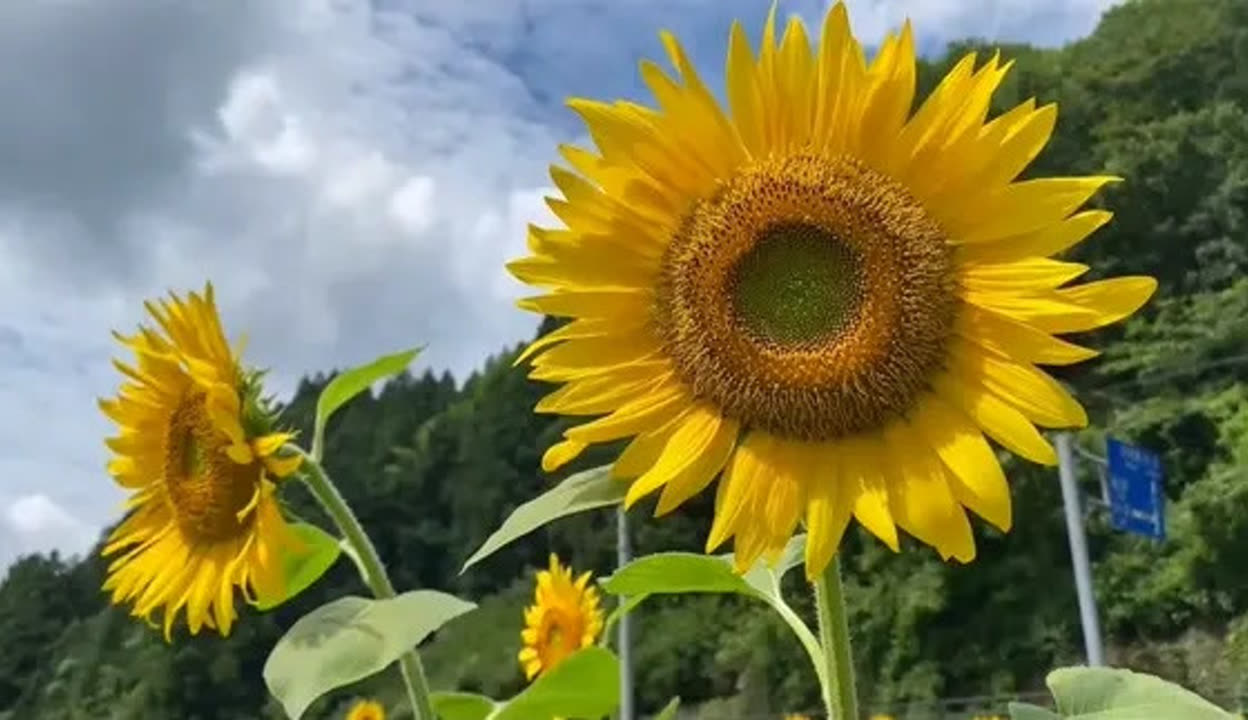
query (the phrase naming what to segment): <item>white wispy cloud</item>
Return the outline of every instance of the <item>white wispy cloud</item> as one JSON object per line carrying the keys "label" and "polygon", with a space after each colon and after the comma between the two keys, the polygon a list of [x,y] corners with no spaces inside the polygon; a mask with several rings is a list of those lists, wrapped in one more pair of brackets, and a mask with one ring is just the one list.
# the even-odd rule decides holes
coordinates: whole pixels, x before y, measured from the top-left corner
{"label": "white wispy cloud", "polygon": [[[511,306],[522,290],[504,275],[502,262],[521,253],[525,223],[548,217],[541,200],[557,142],[580,140],[581,132],[561,103],[566,95],[643,97],[634,63],[661,53],[655,30],[668,27],[682,37],[710,81],[719,82],[725,33],[736,16],[756,34],[768,7],[764,0],[542,0],[448,3],[414,0],[261,0],[249,3],[176,3],[14,0],[0,5],[0,338],[0,568],[20,553],[50,548],[81,552],[118,510],[119,496],[104,473],[106,424],[94,402],[114,389],[109,329],[131,329],[141,318],[140,299],[213,280],[230,332],[248,334],[249,359],[274,369],[277,389],[289,392],[300,375],[369,359],[380,352],[427,343],[426,364],[465,374],[491,352],[530,334],[537,321]],[[858,34],[869,45],[911,15],[925,52],[965,35],[1052,45],[1087,33],[1110,0],[862,0],[849,3]],[[781,10],[818,18],[822,1],[782,2]]]}

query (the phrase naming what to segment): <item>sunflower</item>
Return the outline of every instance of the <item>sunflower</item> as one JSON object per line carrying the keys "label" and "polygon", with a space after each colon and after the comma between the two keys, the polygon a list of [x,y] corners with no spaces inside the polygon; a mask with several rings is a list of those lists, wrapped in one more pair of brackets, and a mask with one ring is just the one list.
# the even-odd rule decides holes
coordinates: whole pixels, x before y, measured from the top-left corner
{"label": "sunflower", "polygon": [[157,327],[141,326],[134,336],[115,336],[136,355],[137,365],[114,362],[125,378],[115,399],[100,400],[101,410],[119,426],[120,434],[106,441],[114,455],[107,468],[117,483],[129,493],[127,517],[113,530],[101,554],[113,557],[103,589],[110,591],[114,605],[133,601],[132,615],[148,620],[162,608],[165,635],[168,640],[178,613],[185,607],[188,630],[195,635],[204,625],[228,635],[236,616],[233,591],[238,586],[247,597],[279,597],[284,585],[280,556],[301,546],[282,518],[270,478],[283,478],[297,469],[300,458],[278,456],[278,451],[293,435],[271,431],[271,417],[261,401],[258,373],[244,372],[224,336],[210,286],[203,293],[145,304]]}
{"label": "sunflower", "polygon": [[958,62],[912,115],[917,63],[910,25],[886,38],[869,64],[852,34],[841,2],[828,9],[815,49],[796,17],[779,34],[773,9],[756,58],[739,23],[731,29],[726,67],[727,111],[722,110],[673,35],[661,35],[676,76],[645,60],[639,69],[658,107],[574,99],[568,105],[584,119],[597,151],[562,146],[569,168],[551,168],[562,197],[547,202],[565,228],[529,228],[529,256],[508,264],[513,276],[546,292],[519,302],[523,309],[571,320],[528,347],[533,379],[563,384],[538,404],[537,411],[599,417],[568,429],[542,460],[550,472],[593,444],[630,439],[612,469],[628,481],[627,506],[661,489],[655,514],[669,513],[720,477],[707,552],[733,538],[737,570],[777,557],[801,521],[806,526],[806,573],[813,578],[830,562],[851,517],[895,550],[900,528],[948,558],[968,563],[976,553],[966,508],[1005,532],[1012,522],[1009,489],[989,439],[1031,461],[1055,465],[1055,452],[1036,427],[1084,427],[1086,412],[1064,389],[1036,366],[1074,364],[1097,354],[1054,336],[1113,324],[1138,309],[1156,289],[1151,277],[1123,277],[1068,287],[1088,266],[1047,258],[1072,246],[1109,220],[1108,211],[1078,209],[1113,177],[1016,179],[1046,143],[1054,127],[1056,107],[1028,101],[988,120],[990,99],[1011,65],[994,56],[979,65],[973,53]]}
{"label": "sunflower", "polygon": [[538,572],[535,593],[535,603],[524,611],[525,628],[521,632],[523,646],[518,655],[527,679],[531,681],[540,674],[548,671],[577,651],[593,644],[603,629],[603,616],[599,606],[599,596],[596,588],[587,586],[592,575],[588,571],[574,579],[570,568],[561,565],[556,555],[552,553],[549,559],[549,568]]}
{"label": "sunflower", "polygon": [[368,700],[364,700],[356,702],[347,713],[345,720],[386,720],[386,714],[384,707],[379,702]]}

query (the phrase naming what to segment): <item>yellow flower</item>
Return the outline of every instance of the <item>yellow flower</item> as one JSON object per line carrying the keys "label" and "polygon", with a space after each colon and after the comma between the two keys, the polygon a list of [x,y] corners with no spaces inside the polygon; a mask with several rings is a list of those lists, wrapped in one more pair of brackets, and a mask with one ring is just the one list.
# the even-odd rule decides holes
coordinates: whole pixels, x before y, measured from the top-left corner
{"label": "yellow flower", "polygon": [[538,572],[535,593],[535,603],[524,611],[525,627],[521,634],[523,646],[518,656],[528,680],[548,671],[574,652],[593,644],[602,630],[604,621],[596,588],[588,586],[591,573],[585,572],[574,580],[571,569],[560,564],[556,555],[552,553],[549,559],[549,569]]}
{"label": "yellow flower", "polygon": [[386,713],[384,708],[379,702],[368,700],[364,700],[356,702],[348,712],[345,720],[386,720]]}
{"label": "yellow flower", "polygon": [[279,597],[284,584],[279,558],[282,553],[301,546],[281,516],[270,477],[285,477],[298,468],[299,457],[279,457],[277,451],[292,435],[269,431],[271,420],[260,401],[258,375],[244,372],[224,337],[209,284],[203,294],[145,304],[157,327],[141,326],[134,336],[115,336],[138,357],[136,365],[114,362],[125,378],[115,399],[100,400],[101,410],[119,426],[120,434],[106,441],[114,454],[107,468],[117,483],[130,493],[127,518],[113,531],[101,554],[113,557],[104,586],[115,604],[133,602],[132,614],[146,620],[162,609],[165,635],[168,640],[178,613],[185,607],[187,624],[192,635],[206,625],[226,636],[236,618],[233,591],[238,586],[246,596]]}
{"label": "yellow flower", "polygon": [[1028,101],[985,123],[991,96],[1010,66],[994,56],[977,68],[973,54],[960,61],[912,116],[916,56],[910,26],[887,38],[868,65],[841,2],[830,7],[814,51],[800,20],[792,19],[779,39],[773,10],[756,59],[739,23],[730,32],[725,113],[673,36],[662,35],[677,76],[643,61],[640,74],[658,99],[658,110],[627,102],[569,101],[586,123],[598,152],[562,147],[569,169],[553,167],[551,176],[564,197],[548,201],[566,229],[530,228],[529,255],[508,265],[515,277],[549,292],[520,301],[523,309],[573,320],[530,345],[534,379],[564,384],[538,404],[538,411],[601,417],[568,429],[542,460],[547,472],[571,460],[590,444],[632,439],[614,465],[614,475],[631,480],[626,505],[662,489],[655,514],[668,513],[708,486],[722,471],[707,552],[732,538],[739,571],[763,556],[773,560],[804,520],[807,574],[813,577],[829,563],[852,516],[894,550],[899,527],[949,557],[967,563],[976,553],[965,507],[1005,531],[1011,526],[1011,497],[997,458],[984,435],[1033,462],[1055,464],[1055,451],[1035,428],[1085,425],[1085,410],[1035,364],[1072,364],[1097,354],[1053,336],[1115,323],[1139,308],[1156,289],[1151,277],[1127,277],[1065,287],[1088,267],[1049,259],[1108,221],[1110,212],[1077,209],[1112,177],[1014,180],[1048,141],[1057,110]]}

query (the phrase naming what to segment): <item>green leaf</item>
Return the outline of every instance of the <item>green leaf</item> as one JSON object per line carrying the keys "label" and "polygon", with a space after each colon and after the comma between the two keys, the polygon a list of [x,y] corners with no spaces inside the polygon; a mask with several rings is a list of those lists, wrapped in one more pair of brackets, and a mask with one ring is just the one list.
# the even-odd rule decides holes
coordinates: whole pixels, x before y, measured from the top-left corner
{"label": "green leaf", "polygon": [[435,713],[440,720],[485,720],[496,707],[496,702],[487,697],[471,693],[459,692],[433,692],[430,699]]}
{"label": "green leaf", "polygon": [[741,575],[736,574],[730,564],[720,557],[692,553],[670,552],[649,555],[635,560],[621,568],[601,583],[605,591],[615,595],[633,596],[647,594],[720,593],[758,594]]}
{"label": "green leaf", "polygon": [[475,608],[474,604],[437,591],[420,590],[408,592],[391,599],[376,600],[347,596],[324,605],[298,620],[277,643],[265,664],[263,675],[270,692],[281,704],[289,717],[298,720],[311,703],[326,692],[373,675],[387,667],[450,620]]}
{"label": "green leaf", "polygon": [[347,370],[337,375],[324,389],[318,398],[314,425],[312,457],[319,460],[325,426],[331,415],[345,403],[378,381],[396,375],[411,364],[422,348],[416,348],[409,350],[380,357],[370,363]]}
{"label": "green leaf", "polygon": [[262,611],[274,608],[296,596],[315,582],[335,563],[341,553],[341,547],[338,540],[314,525],[300,522],[291,525],[291,529],[305,546],[301,552],[289,552],[282,557],[285,582],[284,594],[280,596],[268,597],[257,595],[255,606]]}
{"label": "green leaf", "polygon": [[592,646],[581,650],[563,660],[550,671],[539,676],[537,680],[524,691],[495,711],[489,720],[533,720],[537,718],[601,718],[612,712],[617,706],[620,694],[618,661],[612,653],[602,648]]}
{"label": "green leaf", "polygon": [[610,477],[610,466],[601,466],[568,477],[556,487],[536,498],[518,507],[464,564],[460,574],[509,543],[558,518],[577,513],[622,502],[627,490],[628,484]]}
{"label": "green leaf", "polygon": [[1059,716],[1047,709],[1042,707],[1027,703],[1017,702],[1011,702],[1008,706],[1009,715],[1012,720],[1061,720]]}
{"label": "green leaf", "polygon": [[762,562],[758,563],[743,575],[739,575],[733,570],[731,556],[712,556],[689,553],[662,553],[646,556],[633,561],[602,582],[605,591],[614,595],[635,596],[652,594],[707,593],[734,593],[756,598],[765,602],[780,615],[801,642],[821,680],[826,668],[818,639],[786,601],[781,593],[780,582],[786,572],[801,563],[805,547],[805,535],[799,535],[792,538],[782,553],[775,569]]}
{"label": "green leaf", "polygon": [[680,706],[680,697],[678,696],[673,698],[652,720],[674,720],[677,712]]}
{"label": "green leaf", "polygon": [[1188,690],[1154,676],[1123,669],[1096,667],[1072,667],[1058,669],[1049,674],[1046,681],[1056,701],[1059,717],[1071,720],[1189,720],[1231,720],[1236,717]]}

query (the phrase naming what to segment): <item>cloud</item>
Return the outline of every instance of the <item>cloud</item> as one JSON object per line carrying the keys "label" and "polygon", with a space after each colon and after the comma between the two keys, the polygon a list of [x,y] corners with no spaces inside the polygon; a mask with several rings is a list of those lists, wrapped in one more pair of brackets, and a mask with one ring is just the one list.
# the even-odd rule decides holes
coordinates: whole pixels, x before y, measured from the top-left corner
{"label": "cloud", "polygon": [[[413,0],[264,0],[246,3],[152,3],[145,0],[14,0],[0,10],[0,300],[0,513],[21,512],[59,530],[17,531],[20,541],[0,534],[0,567],[20,551],[78,543],[65,518],[94,531],[117,515],[120,496],[105,476],[102,437],[110,431],[94,402],[114,389],[109,328],[130,329],[141,320],[140,299],[213,280],[230,334],[247,333],[250,360],[275,369],[275,389],[288,393],[302,374],[367,360],[379,353],[421,343],[430,347],[422,362],[464,375],[489,353],[529,335],[537,320],[511,307],[522,289],[506,277],[501,264],[523,252],[525,223],[550,218],[542,202],[557,143],[580,140],[583,133],[561,101],[568,95],[645,98],[635,70],[639,57],[663,57],[655,30],[668,27],[680,36],[710,82],[720,84],[724,38],[735,16],[756,36],[767,5],[756,0],[528,0],[512,2],[424,3]],[[965,34],[1056,43],[1088,32],[1107,0],[963,2],[959,0],[861,0],[849,3],[859,36],[870,45],[909,12],[927,52]],[[795,0],[780,7],[815,20],[825,7],[821,0]]]}

